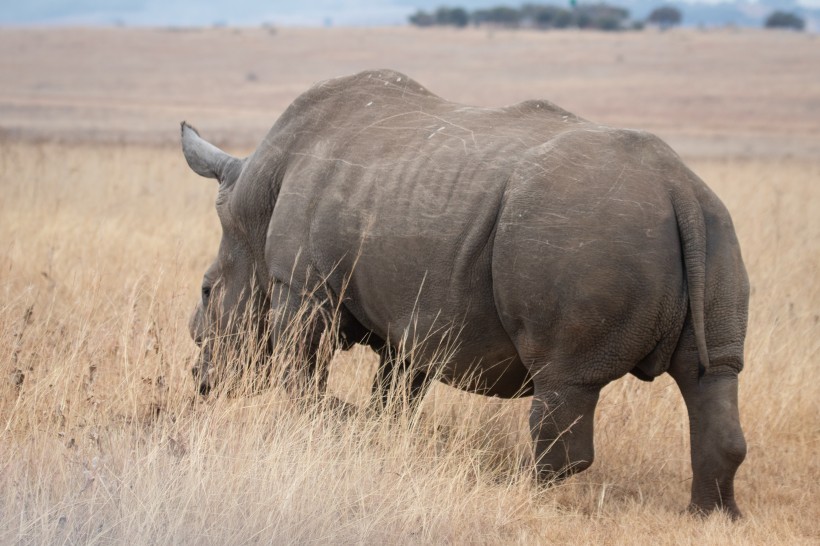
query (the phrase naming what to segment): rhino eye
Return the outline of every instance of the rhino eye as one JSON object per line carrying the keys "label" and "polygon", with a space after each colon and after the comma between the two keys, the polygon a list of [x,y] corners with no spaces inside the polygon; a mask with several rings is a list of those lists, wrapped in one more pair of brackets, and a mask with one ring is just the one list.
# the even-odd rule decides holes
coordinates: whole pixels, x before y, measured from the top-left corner
{"label": "rhino eye", "polygon": [[211,292],[211,286],[207,285],[203,285],[201,290],[202,294],[202,297],[203,301],[207,301],[210,296]]}

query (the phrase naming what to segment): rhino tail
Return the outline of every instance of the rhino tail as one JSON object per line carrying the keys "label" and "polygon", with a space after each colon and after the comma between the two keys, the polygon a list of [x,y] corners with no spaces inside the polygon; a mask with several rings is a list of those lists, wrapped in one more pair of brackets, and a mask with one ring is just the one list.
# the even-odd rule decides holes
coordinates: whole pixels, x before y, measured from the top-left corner
{"label": "rhino tail", "polygon": [[699,359],[699,378],[709,369],[710,364],[706,342],[704,309],[705,304],[706,248],[706,228],[703,213],[700,204],[690,190],[675,186],[672,191],[672,203],[681,239],[684,266],[688,291],[690,310]]}

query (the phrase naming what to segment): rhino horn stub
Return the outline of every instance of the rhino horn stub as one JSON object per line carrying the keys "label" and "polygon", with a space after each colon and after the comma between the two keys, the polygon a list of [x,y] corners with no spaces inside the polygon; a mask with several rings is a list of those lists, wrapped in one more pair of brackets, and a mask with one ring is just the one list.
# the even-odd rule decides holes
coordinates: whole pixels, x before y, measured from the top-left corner
{"label": "rhino horn stub", "polygon": [[204,177],[217,179],[221,184],[226,181],[227,174],[236,172],[236,168],[242,161],[230,155],[201,138],[198,131],[184,120],[181,124],[181,140],[183,153],[188,164],[194,172]]}

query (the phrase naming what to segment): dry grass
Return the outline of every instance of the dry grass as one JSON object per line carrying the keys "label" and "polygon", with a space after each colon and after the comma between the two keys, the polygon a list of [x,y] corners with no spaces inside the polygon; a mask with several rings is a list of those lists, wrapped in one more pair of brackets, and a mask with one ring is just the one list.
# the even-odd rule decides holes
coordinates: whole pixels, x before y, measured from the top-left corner
{"label": "dry grass", "polygon": [[[702,160],[692,165],[726,201],[734,216],[754,288],[745,372],[741,376],[741,415],[751,449],[737,479],[738,499],[747,517],[735,525],[719,515],[703,521],[681,513],[688,500],[690,473],[686,419],[677,390],[667,377],[649,385],[627,378],[605,389],[597,414],[597,459],[593,468],[557,487],[539,490],[518,466],[529,450],[525,401],[503,402],[436,386],[418,415],[392,420],[292,402],[278,388],[253,396],[200,400],[194,395],[189,369],[195,351],[185,325],[203,271],[214,253],[220,230],[212,210],[215,186],[190,174],[178,150],[135,146],[2,143],[0,147],[0,242],[0,543],[124,542],[217,544],[254,542],[343,543],[713,543],[809,544],[820,536],[820,464],[815,454],[820,436],[818,376],[820,229],[820,163],[804,160]],[[336,357],[331,374],[331,392],[355,404],[365,404],[376,358],[363,349]]]}

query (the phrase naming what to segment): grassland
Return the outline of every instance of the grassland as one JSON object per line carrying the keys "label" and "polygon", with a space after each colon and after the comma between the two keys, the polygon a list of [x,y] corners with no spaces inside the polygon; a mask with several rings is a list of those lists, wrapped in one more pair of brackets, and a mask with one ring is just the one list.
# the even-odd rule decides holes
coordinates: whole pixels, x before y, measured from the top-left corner
{"label": "grassland", "polygon": [[[820,162],[809,154],[817,127],[807,120],[820,95],[810,84],[796,112],[748,137],[754,122],[724,134],[709,121],[693,120],[691,133],[754,144],[741,154],[729,144],[701,156],[691,147],[688,164],[723,198],[733,216],[753,285],[745,372],[741,374],[740,405],[750,453],[737,478],[737,497],[746,517],[736,524],[719,515],[703,520],[685,514],[690,478],[686,413],[672,381],[664,377],[649,385],[627,377],[605,389],[596,416],[596,465],[553,489],[539,489],[519,467],[529,451],[525,400],[510,402],[471,396],[437,384],[417,414],[393,419],[293,401],[277,388],[252,396],[197,398],[188,372],[196,351],[185,326],[203,273],[221,235],[213,207],[215,186],[191,174],[176,148],[151,144],[162,100],[147,93],[144,106],[123,105],[145,113],[144,128],[134,133],[116,114],[91,132],[82,130],[82,101],[71,96],[86,83],[64,81],[51,99],[68,105],[63,112],[35,108],[27,114],[10,97],[35,97],[22,73],[17,82],[3,79],[0,101],[15,117],[0,148],[0,543],[371,543],[812,544],[820,537],[820,406],[817,366],[820,343]],[[331,393],[357,406],[365,406],[376,358],[364,348],[336,356],[331,371]],[[255,130],[261,107],[252,105],[240,117],[240,134],[223,138],[240,146]],[[464,49],[440,62],[469,59],[470,42],[495,36],[441,34],[435,39],[456,41]],[[803,143],[791,157],[767,145],[788,132]],[[727,83],[720,100],[729,105],[748,81]],[[568,55],[581,55],[591,38],[567,39]],[[334,56],[354,55],[358,31],[353,31]],[[772,71],[782,51],[767,50],[757,58]],[[655,114],[635,115],[632,126],[651,126]],[[766,87],[775,99],[786,100],[792,91]],[[325,45],[307,40],[293,47],[320,51]],[[640,96],[618,111],[640,113]],[[50,116],[58,130],[51,139],[43,121]],[[493,85],[476,61],[471,73]],[[675,122],[658,128],[675,135]],[[732,43],[731,35],[704,38]],[[686,119],[673,104],[673,120]],[[146,78],[145,87],[156,88],[162,84]],[[685,35],[699,49],[698,34]]]}

